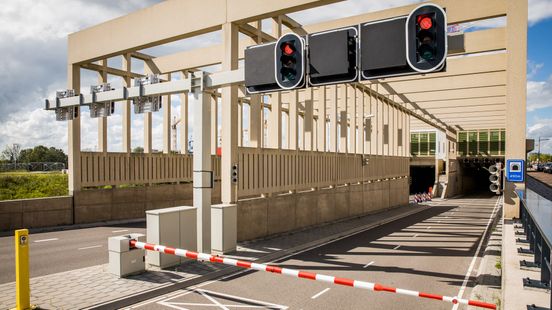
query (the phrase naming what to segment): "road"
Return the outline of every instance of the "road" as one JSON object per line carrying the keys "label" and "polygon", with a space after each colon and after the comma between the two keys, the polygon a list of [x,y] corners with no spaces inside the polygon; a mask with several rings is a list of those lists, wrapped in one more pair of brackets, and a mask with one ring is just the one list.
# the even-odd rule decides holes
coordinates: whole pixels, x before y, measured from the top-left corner
{"label": "road", "polygon": [[[412,216],[293,256],[272,264],[282,267],[298,269],[310,272],[379,283],[385,285],[443,295],[468,298],[471,291],[472,282],[479,260],[475,255],[492,214],[497,204],[497,196],[487,196],[467,199],[453,199],[437,203],[432,208]],[[451,304],[439,301],[386,293],[368,291],[279,275],[247,270],[236,275],[201,284],[186,290],[182,290],[133,306],[139,309],[225,309],[237,307],[253,308],[334,309],[455,309]]]}
{"label": "road", "polygon": [[[121,235],[131,233],[145,233],[145,223],[133,224],[78,229],[32,234],[30,236],[30,267],[31,277],[35,277],[55,273],[108,263],[107,238],[111,236]],[[15,281],[14,252],[14,241],[13,236],[0,237],[0,284]]]}

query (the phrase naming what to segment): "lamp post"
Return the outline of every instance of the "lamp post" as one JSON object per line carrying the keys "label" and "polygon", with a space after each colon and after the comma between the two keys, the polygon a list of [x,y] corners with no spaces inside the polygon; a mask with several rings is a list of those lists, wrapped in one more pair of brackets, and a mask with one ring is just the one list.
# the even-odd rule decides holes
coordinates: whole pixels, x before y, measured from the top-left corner
{"label": "lamp post", "polygon": [[540,164],[540,157],[541,141],[546,141],[551,139],[549,138],[543,138],[539,137],[538,142],[539,140],[538,145],[538,151],[537,160],[537,164]]}

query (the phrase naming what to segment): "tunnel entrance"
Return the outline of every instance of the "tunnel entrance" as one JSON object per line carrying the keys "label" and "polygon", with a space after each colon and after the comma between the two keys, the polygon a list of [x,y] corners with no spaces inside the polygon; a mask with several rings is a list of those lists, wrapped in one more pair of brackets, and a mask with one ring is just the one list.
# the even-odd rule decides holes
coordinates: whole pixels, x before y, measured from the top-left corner
{"label": "tunnel entrance", "polygon": [[487,168],[490,166],[495,164],[493,163],[483,163],[465,162],[461,164],[460,170],[462,169],[461,173],[462,177],[462,194],[478,194],[487,193],[492,194],[489,188],[491,184],[490,179],[489,181],[490,173]]}
{"label": "tunnel entrance", "polygon": [[433,187],[435,182],[435,166],[411,166],[410,169],[411,182],[410,187],[410,194],[414,194],[419,193],[428,192],[430,187]]}

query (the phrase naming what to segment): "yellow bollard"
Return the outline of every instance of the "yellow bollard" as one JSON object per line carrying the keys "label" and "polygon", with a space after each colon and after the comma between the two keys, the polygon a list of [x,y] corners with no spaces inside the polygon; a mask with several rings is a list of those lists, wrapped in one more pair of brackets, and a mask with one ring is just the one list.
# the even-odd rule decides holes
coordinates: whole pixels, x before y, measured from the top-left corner
{"label": "yellow bollard", "polygon": [[15,241],[16,287],[16,310],[22,310],[31,309],[30,300],[30,284],[29,261],[29,235],[27,229],[15,230]]}

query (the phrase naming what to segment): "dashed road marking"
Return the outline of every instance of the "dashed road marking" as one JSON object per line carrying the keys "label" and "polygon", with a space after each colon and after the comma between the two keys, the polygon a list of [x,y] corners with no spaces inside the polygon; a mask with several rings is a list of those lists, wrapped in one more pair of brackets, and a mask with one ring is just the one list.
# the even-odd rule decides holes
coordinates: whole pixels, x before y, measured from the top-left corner
{"label": "dashed road marking", "polygon": [[122,229],[124,230],[115,230],[111,232],[113,233],[127,232],[129,230],[126,229]]}
{"label": "dashed road marking", "polygon": [[397,246],[392,249],[395,250],[396,250],[400,248],[401,246],[402,245],[397,245]]}
{"label": "dashed road marking", "polygon": [[414,237],[412,238],[416,238],[418,235],[418,234],[416,234],[412,236]]}
{"label": "dashed road marking", "polygon": [[91,246],[79,248],[76,250],[84,250],[89,249],[102,247],[102,245],[93,245],[95,246]]}
{"label": "dashed road marking", "polygon": [[374,261],[372,261],[363,266],[363,268],[366,268],[371,265],[374,264]]}
{"label": "dashed road marking", "polygon": [[49,239],[36,240],[33,242],[37,243],[46,242],[52,241],[56,241],[60,239],[58,238],[51,238]]}
{"label": "dashed road marking", "polygon": [[311,299],[315,299],[322,295],[323,294],[330,290],[330,288],[327,288],[325,289],[311,297]]}
{"label": "dashed road marking", "polygon": [[426,228],[427,230],[431,229],[431,226],[429,226]]}

